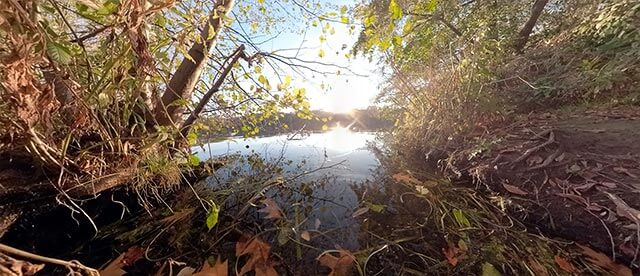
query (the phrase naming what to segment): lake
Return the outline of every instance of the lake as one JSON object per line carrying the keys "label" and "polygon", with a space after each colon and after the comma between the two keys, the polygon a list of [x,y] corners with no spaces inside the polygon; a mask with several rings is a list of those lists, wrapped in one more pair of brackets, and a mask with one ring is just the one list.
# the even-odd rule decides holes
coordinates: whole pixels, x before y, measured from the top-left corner
{"label": "lake", "polygon": [[[304,222],[296,230],[312,229],[321,233],[324,239],[314,239],[318,246],[332,246],[339,243],[343,248],[355,250],[359,248],[358,242],[359,224],[352,213],[360,207],[358,197],[353,188],[367,183],[373,179],[373,172],[380,164],[368,146],[371,143],[375,143],[376,133],[364,132],[354,132],[344,128],[336,128],[330,131],[322,133],[313,133],[297,140],[286,135],[245,139],[240,137],[195,147],[191,149],[202,160],[231,156],[260,156],[268,163],[276,164],[283,169],[282,175],[287,187],[303,188],[311,188],[309,194],[288,195],[280,190],[274,189],[266,193],[267,197],[275,198],[285,213],[295,213],[298,207],[305,206]],[[229,181],[237,180],[239,172],[250,173],[255,170],[245,163],[237,162],[225,166],[214,175],[206,180],[211,187],[224,186]]]}

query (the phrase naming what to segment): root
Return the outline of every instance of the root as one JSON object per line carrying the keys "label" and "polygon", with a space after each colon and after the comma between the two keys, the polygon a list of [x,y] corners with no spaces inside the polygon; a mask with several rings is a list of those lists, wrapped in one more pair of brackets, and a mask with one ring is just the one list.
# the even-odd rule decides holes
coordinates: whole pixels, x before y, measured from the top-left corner
{"label": "root", "polygon": [[[549,133],[549,137],[547,141],[539,145],[529,149],[521,156],[514,161],[513,162],[514,165],[526,159],[532,154],[549,145],[555,142],[555,135],[553,131],[549,130],[548,133]],[[544,131],[543,133],[544,133],[548,131]]]}
{"label": "root", "polygon": [[555,152],[550,155],[539,165],[529,168],[528,171],[531,171],[544,168],[550,165],[554,160],[554,159],[558,157],[561,153],[560,149],[557,149]]}

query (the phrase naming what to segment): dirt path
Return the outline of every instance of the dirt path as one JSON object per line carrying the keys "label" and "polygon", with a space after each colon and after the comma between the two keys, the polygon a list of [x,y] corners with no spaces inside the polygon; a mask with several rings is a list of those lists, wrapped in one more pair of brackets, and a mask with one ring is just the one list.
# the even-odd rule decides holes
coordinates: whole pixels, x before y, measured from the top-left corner
{"label": "dirt path", "polygon": [[470,154],[478,149],[461,152],[453,156],[454,167],[464,171],[477,182],[508,198],[510,211],[531,227],[547,234],[589,245],[617,259],[637,267],[640,260],[638,256],[640,232],[640,134],[640,111],[637,107],[617,110],[589,111],[571,115],[547,114],[529,116],[506,128],[494,130],[491,135],[485,136],[495,145],[479,156],[469,159]]}

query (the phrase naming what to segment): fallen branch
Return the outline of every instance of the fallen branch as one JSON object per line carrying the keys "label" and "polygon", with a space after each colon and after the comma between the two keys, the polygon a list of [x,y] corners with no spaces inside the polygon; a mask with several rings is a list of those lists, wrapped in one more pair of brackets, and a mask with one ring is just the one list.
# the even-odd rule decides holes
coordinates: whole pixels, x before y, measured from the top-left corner
{"label": "fallen branch", "polygon": [[31,253],[18,249],[2,244],[0,244],[0,251],[7,253],[11,255],[18,256],[32,260],[37,261],[64,266],[71,270],[81,270],[87,273],[87,275],[94,276],[100,276],[99,272],[95,269],[85,266],[79,262],[74,260],[70,261],[66,261],[58,259],[46,257]]}

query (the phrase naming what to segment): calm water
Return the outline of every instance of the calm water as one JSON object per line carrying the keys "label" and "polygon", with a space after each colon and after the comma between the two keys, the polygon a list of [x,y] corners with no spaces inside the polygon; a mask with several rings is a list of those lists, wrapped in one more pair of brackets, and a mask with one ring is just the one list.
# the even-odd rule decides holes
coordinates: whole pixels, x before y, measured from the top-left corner
{"label": "calm water", "polygon": [[[299,230],[314,229],[321,222],[318,231],[325,232],[327,239],[319,243],[331,245],[339,244],[345,248],[358,249],[357,235],[360,226],[352,216],[353,212],[360,207],[357,196],[352,187],[373,179],[372,173],[379,166],[379,162],[367,146],[375,140],[375,133],[353,132],[343,128],[339,128],[325,133],[315,133],[298,140],[290,140],[286,135],[248,139],[237,138],[196,147],[192,149],[202,160],[231,155],[247,155],[257,154],[269,162],[278,162],[284,170],[282,177],[295,180],[287,181],[286,185],[294,187],[311,186],[312,190],[311,196],[284,197],[281,192],[272,191],[266,195],[276,198],[285,212],[290,211],[292,206],[305,206],[309,211],[305,213],[305,222]],[[216,176],[208,179],[210,185],[217,186],[237,178],[237,171],[244,168],[250,174],[250,168],[245,164],[232,164],[216,172]],[[287,162],[281,160],[292,160]]]}

